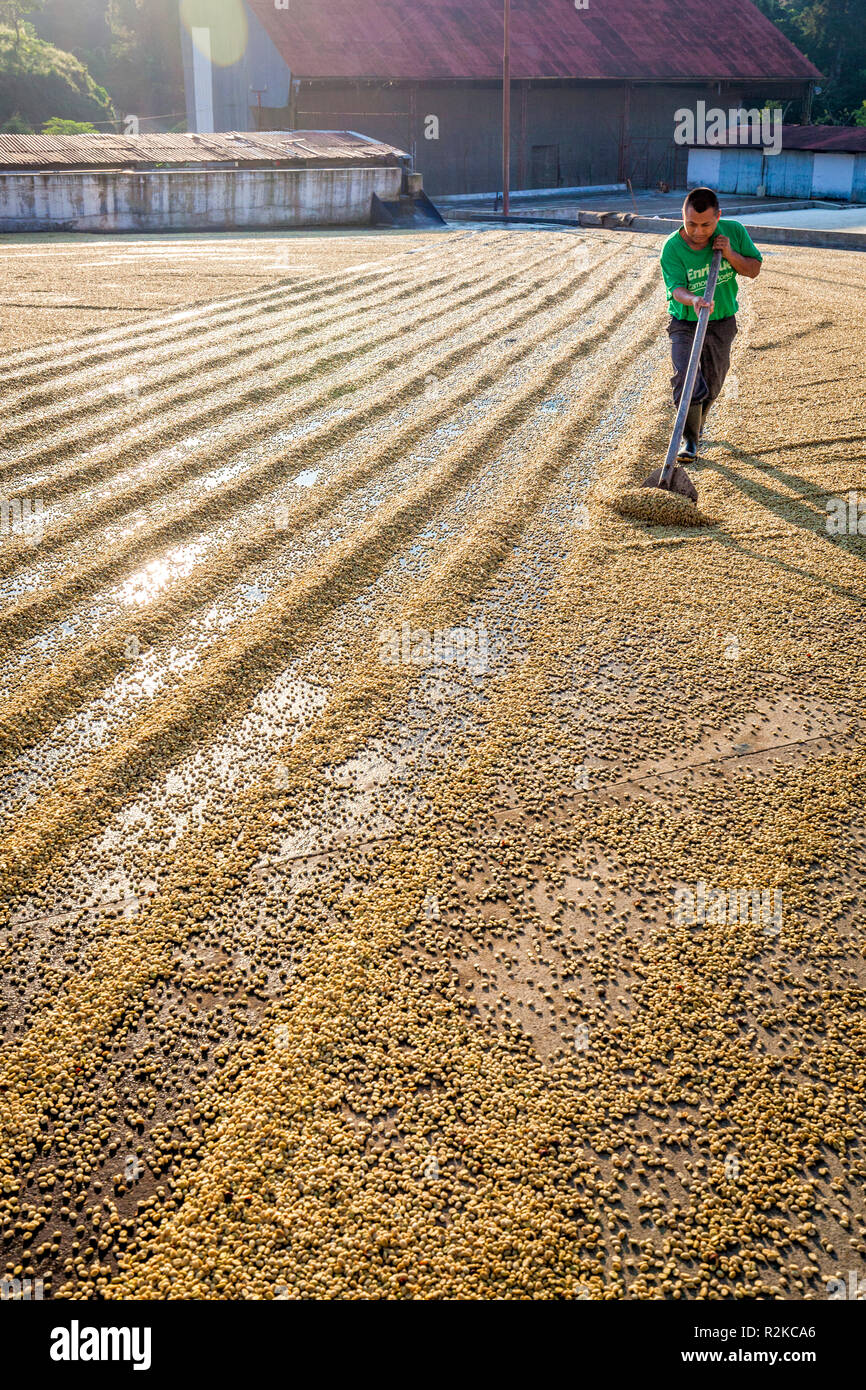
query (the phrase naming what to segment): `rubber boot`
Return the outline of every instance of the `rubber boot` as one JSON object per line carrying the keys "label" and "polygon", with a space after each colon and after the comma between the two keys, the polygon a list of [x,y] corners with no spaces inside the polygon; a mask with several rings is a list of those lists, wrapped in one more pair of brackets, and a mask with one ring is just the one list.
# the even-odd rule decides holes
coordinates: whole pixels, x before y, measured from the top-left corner
{"label": "rubber boot", "polygon": [[705,428],[708,415],[714,403],[713,401],[706,401],[702,403],[702,408],[700,437],[702,437]]}
{"label": "rubber boot", "polygon": [[683,436],[677,456],[678,460],[684,462],[692,462],[696,459],[701,430],[703,403],[692,403],[686,417]]}

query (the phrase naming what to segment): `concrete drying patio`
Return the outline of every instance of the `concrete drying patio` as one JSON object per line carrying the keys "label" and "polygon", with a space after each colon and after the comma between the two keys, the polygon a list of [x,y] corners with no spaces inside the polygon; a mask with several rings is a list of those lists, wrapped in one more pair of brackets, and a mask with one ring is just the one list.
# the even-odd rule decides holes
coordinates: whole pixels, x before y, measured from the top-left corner
{"label": "concrete drying patio", "polygon": [[14,240],[0,247],[4,320],[0,671],[2,922],[0,1224],[7,1275],[42,1280],[46,1298],[823,1299],[864,1265],[864,660],[866,260],[854,253],[768,245],[761,278],[745,286],[733,367],[695,472],[705,524],[675,531],[623,520],[603,503],[605,480],[645,473],[663,457],[672,417],[658,238],[635,232],[465,227],[438,234]]}

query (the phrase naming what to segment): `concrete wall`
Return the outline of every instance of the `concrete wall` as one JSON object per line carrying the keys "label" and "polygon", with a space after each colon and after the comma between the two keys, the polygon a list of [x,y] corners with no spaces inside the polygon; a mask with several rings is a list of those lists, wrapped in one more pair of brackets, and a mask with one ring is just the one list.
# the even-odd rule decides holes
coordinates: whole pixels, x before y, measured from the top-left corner
{"label": "concrete wall", "polygon": [[780,155],[767,158],[765,168],[766,191],[768,196],[802,199],[812,197],[813,152],[792,150],[784,152]]}
{"label": "concrete wall", "polygon": [[158,171],[128,174],[99,172],[72,174],[0,174],[0,232],[64,230],[93,232],[199,230],[365,225],[369,222],[372,193],[389,200],[399,196],[402,174],[400,167],[293,170]]}
{"label": "concrete wall", "polygon": [[754,195],[763,183],[767,196],[794,198],[818,198],[848,201],[866,201],[866,155],[860,154],[784,150],[777,155],[763,155],[761,151],[738,149],[696,149],[689,152],[688,186],[707,185],[720,192]]}
{"label": "concrete wall", "polygon": [[812,189],[815,197],[850,200],[853,183],[855,157],[854,153],[827,153],[815,153],[813,169]]}

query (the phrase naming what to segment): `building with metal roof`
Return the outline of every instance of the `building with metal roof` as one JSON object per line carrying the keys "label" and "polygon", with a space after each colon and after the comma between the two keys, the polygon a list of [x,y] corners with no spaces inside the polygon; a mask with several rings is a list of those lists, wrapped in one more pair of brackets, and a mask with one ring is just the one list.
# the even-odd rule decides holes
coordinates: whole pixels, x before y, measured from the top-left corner
{"label": "building with metal roof", "polygon": [[866,154],[866,127],[860,126],[849,127],[822,125],[788,125],[783,128],[783,150],[807,150],[824,153],[837,152]]}
{"label": "building with metal roof", "polygon": [[[182,30],[189,127],[196,130],[332,127],[360,129],[409,151],[432,194],[492,191],[500,187],[503,0],[234,0],[214,11],[213,26]],[[703,99],[725,107],[778,103],[788,119],[808,120],[812,88],[822,75],[749,0],[608,0],[579,9],[574,0],[511,0],[512,184],[515,189],[606,184],[631,178],[636,185],[685,184],[688,152],[673,141],[676,110]],[[233,16],[232,44],[219,28]]]}
{"label": "building with metal roof", "polygon": [[780,149],[735,148],[695,142],[689,148],[688,186],[711,186],[719,192],[803,199],[827,199],[860,203],[866,202],[866,127],[782,126]]}
{"label": "building with metal roof", "polygon": [[405,161],[407,155],[393,146],[352,131],[305,131],[229,132],[217,134],[155,134],[127,135],[99,133],[76,135],[16,135],[0,133],[0,169],[8,171],[36,169],[62,171],[89,169],[226,168],[295,168],[392,165]]}
{"label": "building with metal roof", "polygon": [[[749,0],[641,0],[610,0],[578,10],[572,0],[512,0],[512,70],[514,79],[661,80],[819,79],[821,75]],[[500,78],[502,67],[503,0],[475,0],[459,5],[450,0],[294,0],[282,7],[269,0],[246,1],[296,78],[455,80]]]}
{"label": "building with metal roof", "polygon": [[409,155],[393,146],[350,130],[123,136],[97,133],[72,136],[0,135],[0,231],[170,231],[368,225],[375,219],[388,224],[399,217],[438,218],[409,177]]}

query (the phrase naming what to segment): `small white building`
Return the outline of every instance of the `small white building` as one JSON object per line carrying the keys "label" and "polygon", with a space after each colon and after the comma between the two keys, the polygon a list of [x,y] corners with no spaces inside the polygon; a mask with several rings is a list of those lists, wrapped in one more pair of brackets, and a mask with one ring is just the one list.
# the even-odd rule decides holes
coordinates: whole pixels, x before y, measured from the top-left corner
{"label": "small white building", "polygon": [[848,127],[791,125],[782,127],[782,145],[778,153],[760,147],[691,145],[688,161],[688,187],[707,186],[721,193],[804,199],[826,199],[866,203],[866,127]]}

